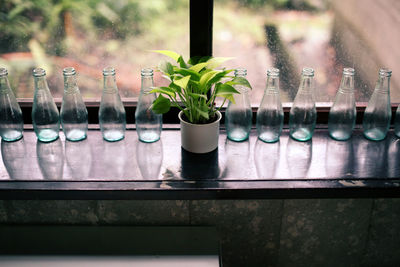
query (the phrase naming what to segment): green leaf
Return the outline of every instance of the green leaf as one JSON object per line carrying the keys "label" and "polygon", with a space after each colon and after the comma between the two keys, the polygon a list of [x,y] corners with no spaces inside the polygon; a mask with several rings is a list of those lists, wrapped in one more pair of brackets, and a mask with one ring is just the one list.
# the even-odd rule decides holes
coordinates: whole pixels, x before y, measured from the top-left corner
{"label": "green leaf", "polygon": [[217,84],[220,86],[216,86],[216,90],[215,94],[218,96],[225,97],[225,95],[235,94],[239,94],[239,93],[233,86],[226,84]]}
{"label": "green leaf", "polygon": [[189,68],[189,69],[194,71],[198,73],[199,72],[209,64],[210,63],[205,62],[204,63],[200,63],[193,66]]}
{"label": "green leaf", "polygon": [[170,100],[169,99],[164,97],[161,95],[160,94],[156,100],[154,100],[154,101],[151,107],[151,108],[154,112],[158,114],[162,114],[167,112],[170,110],[171,104]]}
{"label": "green leaf", "polygon": [[208,68],[213,69],[217,68],[218,67],[223,63],[226,61],[233,59],[232,57],[216,57],[209,59],[207,62],[209,63]]}
{"label": "green leaf", "polygon": [[188,92],[188,95],[196,99],[201,98],[205,99],[206,100],[207,100],[207,96],[202,94],[192,93]]}
{"label": "green leaf", "polygon": [[241,85],[249,88],[252,89],[252,88],[250,84],[246,78],[240,77],[235,77],[234,79],[225,83],[225,84],[232,85]]}
{"label": "green leaf", "polygon": [[179,86],[185,90],[189,81],[191,76],[189,75],[187,76],[186,76],[180,79],[174,80],[174,84],[178,85]]}
{"label": "green leaf", "polygon": [[180,56],[177,61],[180,65],[181,68],[188,68],[188,67],[182,56]]}
{"label": "green leaf", "polygon": [[221,72],[219,71],[214,70],[205,73],[201,76],[200,81],[199,83],[200,87],[203,91],[204,92],[208,89],[207,85],[209,81],[219,73]]}
{"label": "green leaf", "polygon": [[183,68],[179,68],[174,66],[174,72],[183,75],[181,76],[186,76],[190,75],[192,80],[199,81],[200,79],[200,74],[192,70]]}
{"label": "green leaf", "polygon": [[213,57],[209,56],[194,56],[189,59],[188,63],[192,65],[197,65],[195,64],[206,62],[211,58]]}
{"label": "green leaf", "polygon": [[150,50],[150,51],[162,54],[167,56],[171,58],[177,62],[180,62],[178,61],[181,57],[182,58],[179,54],[173,51],[165,50]]}
{"label": "green leaf", "polygon": [[194,106],[194,109],[203,117],[207,120],[209,119],[208,108],[206,110],[202,110],[200,107],[196,106]]}
{"label": "green leaf", "polygon": [[231,70],[227,70],[221,71],[207,83],[211,84],[215,84],[224,78],[228,77],[226,75],[234,70],[232,68]]}
{"label": "green leaf", "polygon": [[174,98],[176,97],[176,94],[174,89],[167,87],[157,87],[159,88],[155,88],[150,91],[150,93],[159,93],[168,95]]}
{"label": "green leaf", "polygon": [[171,75],[175,74],[174,73],[173,69],[173,65],[170,63],[166,61],[162,61],[159,65],[158,67],[160,71],[161,71],[166,74]]}

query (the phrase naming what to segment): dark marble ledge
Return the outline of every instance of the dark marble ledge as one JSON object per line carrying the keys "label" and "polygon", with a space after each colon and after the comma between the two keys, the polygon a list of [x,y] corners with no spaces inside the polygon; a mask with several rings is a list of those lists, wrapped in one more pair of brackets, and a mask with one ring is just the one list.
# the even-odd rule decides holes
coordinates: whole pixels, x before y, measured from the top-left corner
{"label": "dark marble ledge", "polygon": [[128,130],[125,139],[119,142],[111,143],[104,141],[98,129],[92,129],[84,142],[67,142],[61,132],[59,140],[51,143],[38,143],[32,130],[27,129],[22,140],[11,143],[1,142],[0,181],[0,199],[234,199],[293,198],[389,197],[400,197],[400,142],[391,131],[385,140],[380,142],[367,141],[358,128],[351,139],[345,142],[334,141],[328,137],[326,128],[319,126],[310,142],[297,142],[289,138],[287,128],[283,132],[279,143],[267,144],[258,140],[254,128],[248,141],[239,143],[227,140],[225,130],[221,130],[218,150],[204,155],[194,155],[185,151],[180,148],[180,133],[173,124],[164,130],[160,141],[150,144],[139,142],[135,130]]}

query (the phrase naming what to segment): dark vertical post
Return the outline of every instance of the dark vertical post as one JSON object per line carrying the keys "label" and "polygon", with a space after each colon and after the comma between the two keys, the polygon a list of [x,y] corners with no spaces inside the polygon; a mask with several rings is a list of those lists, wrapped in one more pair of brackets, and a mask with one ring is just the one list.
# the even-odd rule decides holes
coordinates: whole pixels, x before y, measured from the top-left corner
{"label": "dark vertical post", "polygon": [[212,43],[213,9],[213,0],[190,0],[190,57],[197,56],[212,56]]}

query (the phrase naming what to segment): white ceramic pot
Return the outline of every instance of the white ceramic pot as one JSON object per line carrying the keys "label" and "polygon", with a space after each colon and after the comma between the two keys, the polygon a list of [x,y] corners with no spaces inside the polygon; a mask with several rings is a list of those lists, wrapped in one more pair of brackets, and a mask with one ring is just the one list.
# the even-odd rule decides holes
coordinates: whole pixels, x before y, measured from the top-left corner
{"label": "white ceramic pot", "polygon": [[207,124],[194,124],[187,122],[182,119],[183,113],[182,110],[178,115],[180,120],[181,136],[181,146],[186,150],[193,153],[205,153],[210,152],[214,150],[218,147],[219,129],[220,122],[222,115],[218,110],[217,113],[217,120],[211,123]]}

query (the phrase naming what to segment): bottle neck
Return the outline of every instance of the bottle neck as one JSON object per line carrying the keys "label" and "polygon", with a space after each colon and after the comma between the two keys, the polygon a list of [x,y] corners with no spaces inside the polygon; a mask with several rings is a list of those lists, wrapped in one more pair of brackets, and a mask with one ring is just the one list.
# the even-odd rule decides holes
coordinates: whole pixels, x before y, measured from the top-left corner
{"label": "bottle neck", "polygon": [[314,79],[313,76],[302,76],[302,77],[299,90],[301,92],[299,93],[308,94],[313,94],[314,83]]}
{"label": "bottle neck", "polygon": [[141,90],[144,92],[148,92],[152,90],[153,84],[153,76],[151,75],[142,75],[141,80]]}
{"label": "bottle neck", "polygon": [[39,77],[34,77],[35,90],[46,90],[48,87],[47,83],[46,76],[41,76]]}
{"label": "bottle neck", "polygon": [[10,90],[11,90],[11,89],[8,78],[5,74],[4,76],[0,76],[0,91],[4,92]]}
{"label": "bottle neck", "polygon": [[279,76],[268,76],[267,79],[267,84],[266,89],[267,93],[278,93],[279,91]]}
{"label": "bottle neck", "polygon": [[103,92],[108,93],[113,93],[117,92],[116,78],[115,75],[104,75],[104,81]]}
{"label": "bottle neck", "polygon": [[376,88],[380,93],[384,93],[388,94],[390,91],[390,77],[388,76],[380,76],[378,80]]}
{"label": "bottle neck", "polygon": [[67,93],[74,93],[78,91],[78,89],[76,75],[64,75],[64,92]]}
{"label": "bottle neck", "polygon": [[341,83],[340,86],[340,91],[343,93],[353,93],[354,91],[354,76],[352,75],[348,75],[344,74],[342,77]]}

